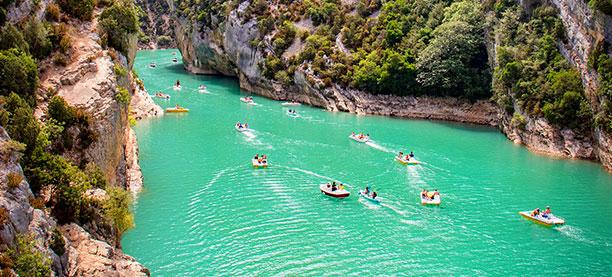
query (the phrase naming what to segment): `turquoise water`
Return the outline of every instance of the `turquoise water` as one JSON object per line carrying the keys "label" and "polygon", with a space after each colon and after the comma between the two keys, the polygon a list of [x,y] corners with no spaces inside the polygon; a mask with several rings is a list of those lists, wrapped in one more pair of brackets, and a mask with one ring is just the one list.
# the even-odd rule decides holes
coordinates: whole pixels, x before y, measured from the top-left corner
{"label": "turquoise water", "polygon": [[[504,272],[516,275],[552,274],[573,275],[607,275],[612,269],[612,179],[598,164],[582,161],[558,160],[536,155],[510,142],[495,129],[469,125],[336,113],[305,106],[297,107],[300,118],[290,118],[280,103],[255,96],[256,106],[240,103],[241,92],[236,79],[186,74],[180,64],[171,64],[172,51],[139,52],[134,66],[150,93],[161,90],[172,95],[170,101],[155,99],[163,108],[179,104],[192,110],[187,114],[168,114],[161,118],[142,121],[135,128],[138,136],[145,187],[134,206],[136,227],[125,234],[122,243],[125,251],[147,266],[154,276],[199,275],[349,275],[500,274]],[[535,224],[520,217],[516,212],[547,205],[568,222],[565,226],[550,228]],[[317,187],[328,180],[347,182],[352,195],[342,201],[321,195]],[[420,206],[418,194],[422,188],[439,189],[443,198],[440,207]],[[423,166],[403,166],[393,160],[395,152],[413,150]],[[378,192],[383,204],[376,205],[358,197],[357,190],[370,183]],[[269,169],[252,169],[249,159],[257,153],[269,155]],[[371,133],[373,142],[362,145],[347,138],[352,130]],[[232,127],[237,121],[248,122],[254,132],[240,134]],[[169,88],[180,78],[183,88],[179,93]],[[197,85],[205,83],[210,94],[198,94]],[[153,70],[146,65],[155,60],[159,66]]]}

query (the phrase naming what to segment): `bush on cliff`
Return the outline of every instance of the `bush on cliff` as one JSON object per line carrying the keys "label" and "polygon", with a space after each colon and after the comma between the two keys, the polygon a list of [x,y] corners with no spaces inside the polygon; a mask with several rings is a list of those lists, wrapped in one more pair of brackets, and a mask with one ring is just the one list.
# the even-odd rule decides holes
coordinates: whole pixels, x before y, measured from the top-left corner
{"label": "bush on cliff", "polygon": [[121,52],[126,54],[129,48],[129,44],[130,36],[135,35],[139,32],[139,27],[138,14],[133,2],[125,0],[119,0],[114,2],[112,6],[105,9],[101,14],[99,18],[102,35],[106,40],[108,46],[112,47]]}
{"label": "bush on cliff", "polygon": [[25,53],[29,53],[29,47],[23,35],[23,33],[12,24],[7,24],[0,29],[0,50],[5,50],[13,48],[19,49]]}
{"label": "bush on cliff", "polygon": [[126,190],[119,188],[111,188],[106,190],[109,197],[103,206],[105,216],[110,220],[117,229],[119,236],[134,225],[133,216],[129,209],[132,199],[130,194]]}
{"label": "bush on cliff", "polygon": [[17,242],[16,246],[8,251],[10,257],[12,261],[13,270],[20,276],[29,276],[42,277],[51,276],[51,261],[41,252],[36,248],[36,242],[31,235],[17,235]]}
{"label": "bush on cliff", "polygon": [[33,105],[37,102],[34,94],[38,84],[38,69],[34,60],[24,52],[16,49],[0,50],[0,95],[8,95],[12,92],[14,92],[25,99],[29,105]]}
{"label": "bush on cliff", "polygon": [[94,0],[59,0],[58,3],[61,9],[66,13],[76,18],[83,20],[90,20],[92,16],[95,2]]}

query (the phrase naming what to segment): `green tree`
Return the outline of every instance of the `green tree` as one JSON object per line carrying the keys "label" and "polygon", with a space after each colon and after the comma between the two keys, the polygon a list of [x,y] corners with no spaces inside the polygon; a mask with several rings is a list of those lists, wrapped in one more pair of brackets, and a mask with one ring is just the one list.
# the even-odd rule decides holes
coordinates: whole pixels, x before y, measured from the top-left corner
{"label": "green tree", "polygon": [[0,50],[5,50],[15,48],[27,53],[29,52],[29,47],[23,36],[22,32],[17,29],[14,25],[9,23],[4,26],[0,31]]}
{"label": "green tree", "polygon": [[35,106],[36,100],[34,93],[38,85],[38,69],[36,64],[30,56],[23,52],[16,49],[0,50],[0,95],[8,95],[13,91],[25,99],[30,106]]}
{"label": "green tree", "polygon": [[129,48],[130,36],[136,35],[139,31],[139,27],[138,14],[134,5],[134,3],[126,0],[119,0],[114,2],[112,6],[105,9],[99,17],[100,25],[103,35],[106,39],[109,46],[114,48],[126,54]]}
{"label": "green tree", "polygon": [[59,0],[58,3],[61,9],[66,13],[76,18],[83,20],[90,20],[92,16],[95,2],[92,0]]}

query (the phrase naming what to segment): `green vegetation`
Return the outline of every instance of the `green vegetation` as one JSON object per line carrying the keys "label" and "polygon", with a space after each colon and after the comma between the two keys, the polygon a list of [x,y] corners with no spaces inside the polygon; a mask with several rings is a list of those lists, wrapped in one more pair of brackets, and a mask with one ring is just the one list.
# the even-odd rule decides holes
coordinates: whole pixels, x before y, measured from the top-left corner
{"label": "green vegetation", "polygon": [[131,97],[129,92],[126,88],[119,86],[117,87],[117,91],[115,95],[115,99],[120,103],[124,105],[128,105],[130,101]]}
{"label": "green vegetation", "polygon": [[21,50],[22,52],[29,53],[29,47],[21,31],[12,24],[6,24],[0,31],[0,50],[6,50],[14,48]]}
{"label": "green vegetation", "polygon": [[103,41],[106,41],[107,45],[116,49],[124,54],[126,54],[128,50],[131,36],[136,36],[139,31],[139,25],[137,8],[132,1],[124,0],[118,0],[113,3],[113,5],[105,9],[101,14],[99,18]]}
{"label": "green vegetation", "polygon": [[589,4],[592,8],[600,11],[607,15],[612,15],[612,1],[608,0],[590,0],[589,3]]}
{"label": "green vegetation", "polygon": [[600,106],[599,111],[595,116],[595,125],[612,134],[612,58],[608,54],[611,46],[603,41],[599,41],[596,47],[589,58],[589,67],[597,71],[599,75],[599,86],[598,93],[600,100]]}
{"label": "green vegetation", "polygon": [[48,21],[50,21],[59,22],[60,18],[61,15],[59,6],[55,3],[49,3],[47,6],[45,13],[45,16]]}
{"label": "green vegetation", "polygon": [[116,76],[122,78],[127,76],[127,69],[120,65],[121,64],[115,63],[113,68]]}
{"label": "green vegetation", "polygon": [[0,50],[0,95],[8,95],[12,92],[14,92],[25,99],[30,105],[34,105],[36,101],[34,93],[38,85],[38,72],[37,65],[31,57],[22,51],[15,49],[10,49],[8,50]]}
{"label": "green vegetation", "polygon": [[556,10],[549,6],[541,6],[534,9],[532,16],[529,20],[518,6],[506,8],[500,15],[499,21],[495,29],[501,41],[497,51],[497,58],[498,66],[495,70],[494,86],[495,98],[502,107],[507,107],[508,112],[514,112],[507,102],[510,96],[514,98],[524,114],[535,116],[542,116],[555,125],[567,127],[584,132],[590,132],[592,125],[592,113],[586,100],[580,77],[577,71],[571,67],[558,50],[556,44],[557,40],[564,40],[564,31]]}
{"label": "green vegetation", "polygon": [[76,18],[83,20],[90,20],[92,16],[95,2],[94,0],[59,0],[58,3],[61,9],[66,13]]}
{"label": "green vegetation", "polygon": [[133,220],[133,216],[130,212],[129,207],[131,203],[132,199],[130,194],[126,191],[122,189],[118,188],[109,188],[107,191],[109,198],[104,204],[103,208],[104,210],[104,214],[107,218],[113,222],[113,226],[117,227],[118,235],[119,236],[134,225]]}
{"label": "green vegetation", "polygon": [[8,265],[20,276],[46,277],[51,275],[51,261],[42,253],[36,249],[36,242],[30,235],[17,235],[17,244],[15,248],[9,249],[8,256],[10,258],[10,262],[6,262],[6,258],[3,263]]}

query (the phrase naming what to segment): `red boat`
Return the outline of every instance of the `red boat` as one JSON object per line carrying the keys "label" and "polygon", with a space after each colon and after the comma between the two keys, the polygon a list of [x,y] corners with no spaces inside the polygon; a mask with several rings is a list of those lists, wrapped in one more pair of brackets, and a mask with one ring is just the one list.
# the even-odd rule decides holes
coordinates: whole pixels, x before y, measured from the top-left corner
{"label": "red boat", "polygon": [[329,196],[337,198],[344,198],[349,196],[350,194],[350,192],[344,189],[341,190],[339,189],[332,191],[332,187],[331,184],[327,183],[328,184],[321,184],[320,187],[321,192]]}

